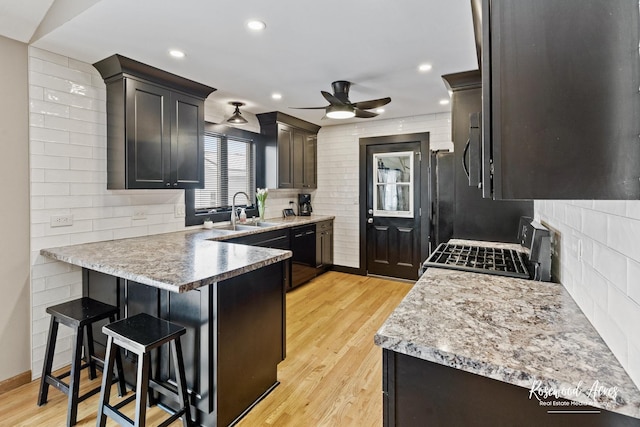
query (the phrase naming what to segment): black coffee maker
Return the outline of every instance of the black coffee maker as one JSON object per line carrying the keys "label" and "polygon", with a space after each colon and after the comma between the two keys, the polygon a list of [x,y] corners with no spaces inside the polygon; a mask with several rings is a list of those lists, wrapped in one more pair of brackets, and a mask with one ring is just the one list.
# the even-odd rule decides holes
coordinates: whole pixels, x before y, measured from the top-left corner
{"label": "black coffee maker", "polygon": [[312,211],[311,200],[311,195],[309,194],[299,194],[298,197],[299,208],[298,211],[299,216],[310,216]]}

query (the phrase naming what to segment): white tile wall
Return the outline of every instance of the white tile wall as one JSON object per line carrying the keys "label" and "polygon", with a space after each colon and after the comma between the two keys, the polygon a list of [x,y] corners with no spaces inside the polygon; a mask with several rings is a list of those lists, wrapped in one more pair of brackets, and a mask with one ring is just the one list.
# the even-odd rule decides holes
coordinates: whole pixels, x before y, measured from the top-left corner
{"label": "white tile wall", "polygon": [[557,232],[554,259],[554,281],[559,281],[565,286],[632,378],[640,388],[640,244],[640,201],[535,201],[535,217]]}
{"label": "white tile wall", "polygon": [[[32,299],[32,371],[34,378],[40,376],[50,317],[45,311],[46,307],[81,295],[81,271],[64,263],[54,262],[39,256],[41,248],[176,231],[184,228],[184,219],[174,217],[175,205],[184,203],[183,191],[107,191],[106,186],[106,91],[101,76],[91,65],[35,48],[29,47],[29,62],[31,203]],[[70,330],[61,326],[54,368],[69,364],[71,348]],[[52,228],[49,221],[52,215],[69,214],[73,216],[73,226]],[[147,214],[145,220],[132,220],[134,206],[145,210]]]}
{"label": "white tile wall", "polygon": [[371,122],[363,121],[357,123],[322,127],[318,135],[318,167],[317,178],[318,188],[312,195],[312,205],[316,213],[335,216],[334,229],[334,264],[348,267],[359,268],[359,157],[359,138],[422,132],[430,132],[430,146],[432,150],[443,149],[452,150],[450,112],[396,119],[379,120]]}

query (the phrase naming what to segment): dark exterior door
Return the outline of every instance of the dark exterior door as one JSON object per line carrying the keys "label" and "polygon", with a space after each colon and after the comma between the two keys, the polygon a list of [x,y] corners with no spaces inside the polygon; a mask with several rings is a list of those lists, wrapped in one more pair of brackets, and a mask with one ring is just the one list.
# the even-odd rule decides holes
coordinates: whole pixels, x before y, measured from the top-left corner
{"label": "dark exterior door", "polygon": [[416,280],[421,256],[421,220],[420,216],[421,198],[421,178],[420,174],[421,142],[417,142],[370,145],[366,147],[366,223],[367,273],[378,275]]}

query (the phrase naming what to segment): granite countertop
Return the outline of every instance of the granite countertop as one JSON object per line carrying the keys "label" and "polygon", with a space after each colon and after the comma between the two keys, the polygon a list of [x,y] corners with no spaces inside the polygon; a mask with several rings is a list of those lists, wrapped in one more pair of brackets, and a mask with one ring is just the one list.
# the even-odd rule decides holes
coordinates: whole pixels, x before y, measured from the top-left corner
{"label": "granite countertop", "polygon": [[565,391],[579,387],[581,392],[559,397],[640,419],[640,392],[602,339],[561,284],[436,268],[429,268],[375,335],[375,343],[383,348],[533,390]]}
{"label": "granite countertop", "polygon": [[334,217],[316,216],[298,217],[286,220],[278,219],[267,220],[271,225],[267,227],[255,227],[235,231],[219,229],[190,229],[185,231],[141,237],[91,243],[44,249],[40,251],[41,255],[60,261],[174,292],[184,292],[240,275],[289,258],[293,255],[289,251],[222,242],[222,240],[331,219]]}

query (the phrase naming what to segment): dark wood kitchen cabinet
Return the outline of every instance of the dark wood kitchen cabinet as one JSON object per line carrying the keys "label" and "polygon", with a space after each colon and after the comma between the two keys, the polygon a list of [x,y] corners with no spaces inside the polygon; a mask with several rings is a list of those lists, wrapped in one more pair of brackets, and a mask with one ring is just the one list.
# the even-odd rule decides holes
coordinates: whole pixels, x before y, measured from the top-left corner
{"label": "dark wood kitchen cabinet", "polygon": [[[463,239],[512,242],[517,242],[517,236],[513,231],[519,222],[520,216],[533,216],[533,200],[493,200],[483,198],[480,189],[470,186],[463,163],[469,138],[470,114],[480,111],[482,107],[482,85],[480,71],[475,71],[456,73],[442,76],[447,88],[451,93],[452,119],[452,140],[454,145],[453,160],[449,162],[454,171],[444,167],[438,171],[439,176],[434,179],[449,177],[453,178],[453,183],[440,181],[441,189],[446,192],[445,197],[452,197],[451,204],[452,211],[447,215],[439,219],[441,223],[437,228],[439,232],[449,227],[451,236]],[[442,222],[446,222],[444,229]]]}
{"label": "dark wood kitchen cabinet", "polygon": [[[385,348],[383,352],[383,427],[419,426],[482,426],[561,427],[573,425],[596,427],[614,426],[625,427],[638,426],[638,419],[586,405],[577,406],[581,410],[598,412],[580,414],[576,413],[554,414],[547,413],[550,406],[541,405],[537,399],[531,397],[529,388],[521,387],[480,375],[467,372],[451,367],[389,350]],[[553,401],[571,403],[565,399],[552,396],[546,399],[550,405]],[[555,406],[554,409],[567,408],[564,406]]]}
{"label": "dark wood kitchen cabinet", "polygon": [[316,267],[319,271],[317,273],[321,273],[329,269],[333,264],[333,221],[329,220],[316,223]]}
{"label": "dark wood kitchen cabinet", "polygon": [[[285,357],[286,302],[284,280],[288,263],[280,262],[225,280],[182,293],[171,292],[87,269],[83,269],[83,295],[118,306],[120,319],[144,312],[184,326],[188,332],[181,338],[189,399],[195,410],[191,412],[198,426],[230,426],[267,393],[277,385],[277,366]],[[155,378],[175,383],[175,374],[170,360],[169,349],[166,345],[151,355]],[[123,360],[126,382],[136,384],[135,356],[125,353]],[[106,338],[100,331],[106,320],[94,325],[93,334],[96,354],[104,356]],[[176,402],[158,394],[161,403],[174,408]]]}
{"label": "dark wood kitchen cabinet", "polygon": [[266,138],[265,156],[266,184],[267,188],[287,188],[312,189],[317,187],[316,179],[317,175],[317,133],[320,127],[311,123],[304,121],[280,112],[257,114],[261,128],[261,132]]}
{"label": "dark wood kitchen cabinet", "polygon": [[482,189],[485,196],[498,199],[640,199],[640,58],[638,48],[640,37],[640,20],[637,0],[594,0],[587,3],[580,0],[472,0],[476,39],[482,71],[482,135],[485,163]]}
{"label": "dark wood kitchen cabinet", "polygon": [[204,188],[204,100],[215,89],[174,75],[118,55],[114,55],[94,64],[104,79],[107,86],[107,167],[109,189],[181,189]]}

